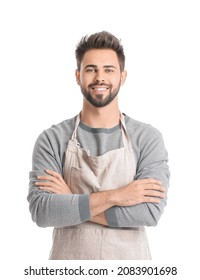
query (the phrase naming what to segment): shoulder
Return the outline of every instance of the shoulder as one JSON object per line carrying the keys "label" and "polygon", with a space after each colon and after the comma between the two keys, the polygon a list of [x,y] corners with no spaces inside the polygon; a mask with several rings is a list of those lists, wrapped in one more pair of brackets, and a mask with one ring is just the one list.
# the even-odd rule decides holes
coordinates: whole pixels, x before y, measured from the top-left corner
{"label": "shoulder", "polygon": [[62,136],[67,135],[65,136],[70,137],[73,131],[75,123],[75,118],[77,117],[74,117],[63,121],[58,124],[55,124],[53,125],[49,128],[44,131],[47,135],[55,136]]}
{"label": "shoulder", "polygon": [[75,118],[77,117],[73,117],[73,118],[65,120],[57,124],[55,124],[48,128],[43,131],[38,137],[36,143],[39,142],[47,142],[51,145],[60,144],[63,142],[65,142],[65,143],[70,139],[73,132],[75,122]]}
{"label": "shoulder", "polygon": [[126,117],[126,125],[129,136],[135,153],[136,158],[142,160],[140,159],[148,158],[155,159],[160,157],[167,158],[167,153],[164,142],[163,137],[160,131],[152,125],[141,122],[133,119],[127,116]]}
{"label": "shoulder", "polygon": [[134,119],[128,116],[126,116],[126,122],[127,130],[129,134],[130,137],[135,139],[135,141],[143,141],[147,142],[157,138],[160,139],[162,138],[162,135],[160,131],[155,127],[150,124],[144,123]]}
{"label": "shoulder", "polygon": [[[127,129],[133,148],[134,152],[137,162],[137,170],[138,174],[145,170],[154,170],[155,172],[147,174],[152,178],[156,177],[160,178],[157,174],[155,177],[156,167],[159,171],[164,170],[168,170],[167,163],[168,159],[168,155],[161,132],[156,128],[149,124],[143,123],[130,118],[126,116],[126,123]],[[169,184],[166,181],[165,185]],[[160,179],[163,181],[165,179]]]}

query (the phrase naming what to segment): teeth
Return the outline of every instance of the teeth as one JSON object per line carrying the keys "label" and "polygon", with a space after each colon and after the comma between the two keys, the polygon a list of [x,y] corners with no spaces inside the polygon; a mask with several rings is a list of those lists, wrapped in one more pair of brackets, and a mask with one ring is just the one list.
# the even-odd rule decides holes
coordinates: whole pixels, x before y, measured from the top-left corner
{"label": "teeth", "polygon": [[108,88],[104,88],[100,87],[102,88],[94,88],[95,90],[100,91],[104,91]]}

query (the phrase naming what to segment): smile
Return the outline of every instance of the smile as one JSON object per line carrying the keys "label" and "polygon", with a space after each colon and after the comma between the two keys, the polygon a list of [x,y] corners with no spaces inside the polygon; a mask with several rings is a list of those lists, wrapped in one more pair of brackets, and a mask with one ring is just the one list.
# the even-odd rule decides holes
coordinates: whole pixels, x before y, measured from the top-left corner
{"label": "smile", "polygon": [[91,88],[97,91],[104,91],[108,89],[107,87],[93,87]]}
{"label": "smile", "polygon": [[101,93],[105,92],[110,88],[105,86],[101,86],[97,85],[99,86],[95,85],[97,86],[91,86],[92,90],[97,93]]}

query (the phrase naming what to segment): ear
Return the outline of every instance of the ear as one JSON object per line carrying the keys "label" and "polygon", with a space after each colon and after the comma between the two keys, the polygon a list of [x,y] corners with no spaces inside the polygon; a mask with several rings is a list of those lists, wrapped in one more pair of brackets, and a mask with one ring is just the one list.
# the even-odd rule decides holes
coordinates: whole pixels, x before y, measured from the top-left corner
{"label": "ear", "polygon": [[75,73],[77,84],[80,85],[80,72],[77,68],[75,72]]}
{"label": "ear", "polygon": [[127,75],[127,70],[126,72],[125,70],[121,72],[121,85],[123,85],[126,79]]}

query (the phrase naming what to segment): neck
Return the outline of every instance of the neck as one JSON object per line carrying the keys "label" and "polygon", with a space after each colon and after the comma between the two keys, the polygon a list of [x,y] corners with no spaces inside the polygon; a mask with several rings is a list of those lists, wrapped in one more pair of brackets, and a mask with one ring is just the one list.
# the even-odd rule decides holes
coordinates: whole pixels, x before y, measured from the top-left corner
{"label": "neck", "polygon": [[117,98],[115,100],[109,104],[107,106],[98,108],[93,106],[88,102],[87,101],[83,103],[83,107],[81,113],[81,121],[88,126],[89,126],[93,128],[111,128],[119,124],[120,115]]}

